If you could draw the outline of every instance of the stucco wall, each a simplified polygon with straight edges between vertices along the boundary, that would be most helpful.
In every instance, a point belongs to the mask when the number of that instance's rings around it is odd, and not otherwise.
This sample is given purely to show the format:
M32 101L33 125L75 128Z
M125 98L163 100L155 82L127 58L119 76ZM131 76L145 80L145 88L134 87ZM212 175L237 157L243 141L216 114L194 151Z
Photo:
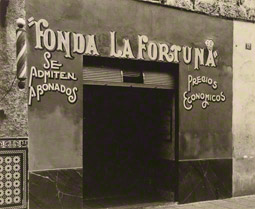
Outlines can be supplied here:
M234 196L255 193L255 144L254 140L255 134L255 130L253 127L255 115L254 107L255 103L254 97L255 79L253 66L255 66L254 56L255 48L255 25L251 23L239 22L234 22L234 49L233 70L234 74L233 85L233 122L234 152L234 182L233 186ZM27 107L26 90L19 90L17 86L17 80L13 83L13 87L4 99L2 98L12 85L12 82L16 74L15 56L16 19L25 15L24 4L24 0L10 1L7 11L6 23L5 27L0 26L0 109L4 110L5 116L0 119L0 137L15 137L28 135L27 122ZM167 0L163 1L157 0L139 0L142 1L149 1L206 13L213 15L220 16L219 15L251 20L255 20L255 2L252 0L222 0L218 1L214 0ZM37 151L43 149L43 154L48 156L47 152L54 153L55 149L59 144L53 140L59 137L53 126L47 122L44 114L40 117L31 119L31 125L38 131L34 135L34 142L37 149L32 149L31 156L33 167L37 169L36 163L40 159L43 161L42 157L35 158ZM81 150L80 141L73 144L65 144L65 147L73 147L73 150L79 150L76 155L69 159L65 166L73 166L72 162L80 158ZM50 168L61 166L52 164L50 166L48 162L63 161L61 156L55 155L51 158L41 163ZM61 116L63 120L67 120L62 113L64 110L60 108L56 108L53 113L48 115L50 121L57 117ZM46 143L43 137L46 130L51 134L47 139L49 143L54 142L52 148L42 149ZM73 133L69 132L65 137L68 138L72 137L81 138L76 130L75 123L73 123ZM252 51L245 50L245 43L252 43ZM62 124L61 130L69 128ZM37 137L41 135L42 140L38 142ZM40 121L43 126L35 125ZM67 153L68 149L63 151ZM55 123L55 126L60 125Z
M13 79L14 81L16 74L16 48L15 44L16 40L16 19L25 16L25 11L24 7L25 2L24 0L14 1L16 0L11 0L7 9L6 21L5 26L0 26L0 110L4 110L4 114L0 119L0 137L15 137L26 136L28 135L27 120L27 110L26 89L19 90L18 85L18 80L16 79L12 86ZM4 99L3 97L6 95ZM6 96L7 91L8 93Z
M240 19L254 21L255 19L255 1L253 0L139 0L142 1L151 2L184 9L197 12L200 12L215 16L220 16Z
M254 54L255 56L255 25L252 23L248 23L236 21L234 24L234 38L233 61L233 138L234 144L233 167L233 192L235 196L241 195L254 194L255 192L255 127L254 129L255 118L255 72L254 68L255 64ZM245 50L245 44L250 42L252 46L251 50Z
M139 34L147 35L149 39L157 42L178 44L182 46L205 47L205 41L209 39L213 40L219 56L216 68L201 67L199 71L192 69L194 65L194 58L189 66L181 60L179 65L180 79L179 87L180 123L180 159L231 158L232 154L231 114L232 100L232 21L168 8L144 3L133 0L103 0L77 1L71 5L70 1L56 1L53 8L51 0L34 0L27 2L27 18L34 17L36 21L44 17L49 23L51 29L56 30L79 32L83 34L95 34L100 56L109 56L110 48L110 31L116 31L118 47L123 45L122 39L126 38L130 40L135 56L138 50L137 38ZM72 60L65 59L62 52L53 52L53 58L64 64L62 71L75 72L78 78L78 82L60 81L59 82L77 86L79 90L78 101L72 105L67 102L65 95L54 92L46 92L40 102L33 100L33 104L29 107L30 159L30 168L33 170L55 168L80 167L82 159L82 104L82 56L77 56ZM188 75L197 76L207 76L218 82L218 87L215 91L209 86L204 84L192 88L192 93L201 93L219 94L222 90L226 96L226 101L219 103L211 103L207 109L203 110L199 101L194 104L194 108L190 111L185 110L183 106L183 94L187 89L187 81ZM28 31L28 68L35 66L41 69L44 62L43 54L46 50L35 50L35 30L32 26ZM33 86L42 83L42 79L34 79ZM194 32L194 25L198 26Z
M83 113L82 108L83 104L82 85L82 56L73 55L75 59L68 59L64 58L65 53L56 51L52 53L52 59L62 64L61 72L74 72L78 81L68 80L49 79L48 83L58 83L70 88L78 87L78 101L74 104L70 104L67 100L67 96L59 92L49 91L44 93L39 102L34 98L28 112L29 120L29 160L30 170L56 169L65 168L82 167L82 135ZM81 14L82 0L72 2L69 0L62 1L58 0L52 6L52 0L34 0L26 2L26 11L27 19L33 17L37 20L43 18L48 21L52 30L75 31L83 30L81 18L85 13ZM28 66L29 72L33 65L40 70L44 70L43 65L45 63L44 56L45 50L35 50L36 40L35 26L27 28L28 50ZM33 84L36 88L38 84L43 84L43 79L33 78Z

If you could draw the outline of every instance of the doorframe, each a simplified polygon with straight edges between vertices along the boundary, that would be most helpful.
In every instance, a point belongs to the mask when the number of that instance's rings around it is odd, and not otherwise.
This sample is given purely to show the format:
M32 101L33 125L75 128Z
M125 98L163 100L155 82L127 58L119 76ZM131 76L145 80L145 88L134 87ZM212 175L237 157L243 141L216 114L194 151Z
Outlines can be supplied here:
M174 132L171 137L174 141L174 161L175 167L174 171L175 175L174 189L175 187L174 196L174 202L178 202L179 200L179 122L180 124L179 117L179 75L180 73L179 64L168 63L164 63L171 67L175 65L174 69L175 83L175 89L168 89L173 92L172 100L173 98L172 107L172 115L171 128L172 132ZM86 81L88 82L83 82L83 89L87 86L95 85L96 86L100 85L107 86L114 86L130 88L130 87L141 88L155 88L153 85L138 84L120 83L98 82L92 81L90 82ZM155 61L144 61L136 60L139 62L154 62L155 64ZM160 86L155 87L159 89L167 89L163 87L165 86L160 87ZM84 163L83 161L83 167L84 175L85 177ZM83 131L83 142L84 140L84 129ZM84 111L84 104L83 106L83 113ZM85 122L83 118L83 125L84 123ZM83 198L84 196L84 191L83 193ZM118 59L116 58L111 58L114 59ZM83 66L82 70L85 67ZM84 101L84 97L83 95L83 99ZM83 63L84 65L84 60Z

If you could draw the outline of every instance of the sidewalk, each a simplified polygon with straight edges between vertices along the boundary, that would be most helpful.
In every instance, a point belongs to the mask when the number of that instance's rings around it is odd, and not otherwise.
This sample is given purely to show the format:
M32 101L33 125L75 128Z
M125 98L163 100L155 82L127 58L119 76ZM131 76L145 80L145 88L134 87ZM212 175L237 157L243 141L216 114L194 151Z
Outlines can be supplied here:
M255 195L252 196L236 197L228 199L202 202L193 203L180 205L163 206L151 207L146 207L146 209L255 209Z

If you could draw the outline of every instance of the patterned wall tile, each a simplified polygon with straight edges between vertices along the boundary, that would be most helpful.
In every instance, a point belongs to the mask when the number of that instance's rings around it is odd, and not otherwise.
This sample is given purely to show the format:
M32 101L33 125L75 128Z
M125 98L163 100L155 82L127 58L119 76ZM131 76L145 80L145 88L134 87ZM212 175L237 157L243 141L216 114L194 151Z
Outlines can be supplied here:
M27 174L28 170L27 161L27 139L0 139L0 208L9 209L26 209L28 200L27 195L27 185L28 181Z

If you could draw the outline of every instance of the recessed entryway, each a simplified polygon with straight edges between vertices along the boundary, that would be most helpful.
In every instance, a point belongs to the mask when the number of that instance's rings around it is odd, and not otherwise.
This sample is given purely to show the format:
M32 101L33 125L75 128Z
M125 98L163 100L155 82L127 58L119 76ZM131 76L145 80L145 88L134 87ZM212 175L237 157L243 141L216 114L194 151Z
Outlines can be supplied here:
M84 208L104 208L125 206L129 205L160 204L174 202L175 180L174 152L173 119L173 103L174 91L163 89L136 88L84 85L84 190Z

